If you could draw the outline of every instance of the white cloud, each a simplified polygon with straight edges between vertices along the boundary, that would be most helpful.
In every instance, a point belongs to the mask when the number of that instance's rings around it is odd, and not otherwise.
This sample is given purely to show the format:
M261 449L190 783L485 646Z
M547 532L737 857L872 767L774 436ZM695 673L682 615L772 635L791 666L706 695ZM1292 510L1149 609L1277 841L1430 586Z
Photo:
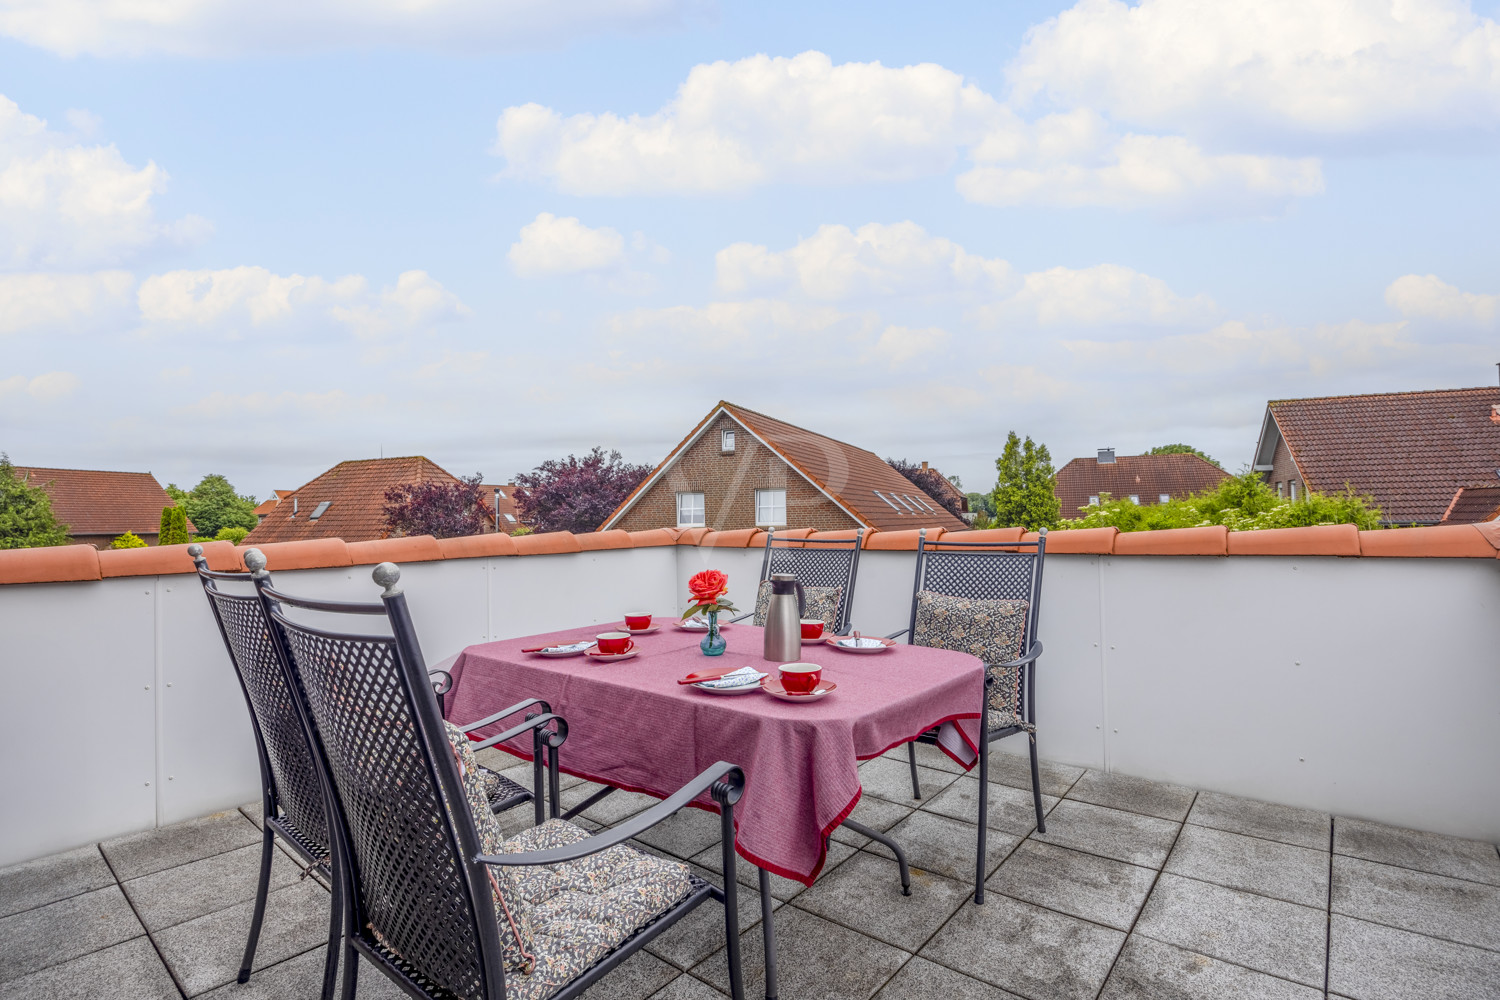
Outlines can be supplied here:
M32 377L21 375L11 376L0 380L0 400L19 399L24 396L40 402L49 402L68 397L75 392L79 384L79 379L74 374L64 371L55 371Z
M951 339L947 331L938 327L916 328L892 325L885 328L869 351L869 357L889 365L893 369L909 368L920 359L930 359L938 357Z
M118 313L129 305L130 295L135 283L133 276L126 271L104 271L90 274L27 273L17 274L0 274L0 335L36 328L65 328L71 331L93 322L102 314Z
M165 188L168 174L151 161L141 168L130 165L113 145L85 145L48 128L45 121L21 111L14 102L0 94L0 268L93 266L121 262L154 245L193 242L205 236L211 227L195 215L167 224L156 220L151 200Z
M1042 325L1111 326L1132 325L1171 326L1203 321L1213 316L1217 310L1210 297L1201 294L1188 299L1177 294L1162 280L1114 263L1079 269L1056 267L1023 276L1019 290L1008 298L975 311L977 320L990 324L1026 321Z
M619 232L609 227L589 228L576 217L559 217L543 211L535 219L520 230L519 240L510 247L508 256L512 269L520 276L529 278L564 274L617 270L624 263L624 240Z
M892 224L871 223L854 230L842 225L825 225L786 251L774 252L763 246L736 242L716 255L717 282L720 290L731 295L762 290L793 288L812 299L837 300L858 296L921 295L967 291L995 292L1009 281L1010 266L1003 260L975 255L948 239L928 235L921 226L909 221Z
M684 306L632 310L613 317L608 324L611 344L621 357L636 357L630 349L650 344L696 361L745 364L757 358L770 360L773 350L796 350L803 355L828 360L820 351L840 351L856 345L870 333L875 321L869 314L853 314L825 306L808 306L779 300L761 299L742 302L714 302L702 307Z
M336 306L329 310L332 317L346 324L360 337L375 338L430 326L436 323L454 321L472 315L472 311L442 285L422 270L412 270L401 273L394 287L385 288L375 297L360 296L354 304Z
M695 4L687 0L463 0L169 0L9 0L0 11L0 33L65 56L166 54L196 57L341 48L402 47L471 52L512 50L523 46L557 44L574 37L618 30L640 30L679 21Z
M1225 137L1253 129L1308 135L1347 135L1393 130L1492 130L1500 119L1500 24L1474 14L1469 0L1257 0L1254 4L1197 0L1081 0L1072 8L1034 28L1007 72L1019 97L1042 95L1066 106L1087 106L1148 127Z
M1420 275L1410 274L1395 280L1385 291L1385 302L1407 318L1435 320L1465 325L1490 326L1500 319L1500 294L1484 294L1464 292L1433 275Z

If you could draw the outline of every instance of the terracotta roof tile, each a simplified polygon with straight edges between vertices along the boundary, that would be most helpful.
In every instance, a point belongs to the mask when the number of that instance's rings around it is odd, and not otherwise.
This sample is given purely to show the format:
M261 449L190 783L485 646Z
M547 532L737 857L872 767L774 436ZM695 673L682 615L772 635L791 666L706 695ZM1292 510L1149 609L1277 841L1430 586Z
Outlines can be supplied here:
M341 538L348 543L387 537L384 510L386 489L403 484L433 481L455 482L456 478L424 457L411 457L348 461L340 463L284 498L247 537L243 544L250 545L315 538ZM313 516L324 503L329 504L317 518Z
M15 466L16 474L32 485L44 488L51 495L53 512L59 520L68 524L72 535L118 535L128 531L155 536L159 531L162 509L175 503L150 473L63 469Z
M1500 464L1500 387L1477 388L1270 401L1270 411L1309 488L1326 493L1342 492L1346 484L1357 492L1372 496L1389 523L1438 523L1460 487L1478 483L1495 483Z
M1455 494L1441 522L1443 524L1460 524L1493 521L1500 517L1500 484L1491 485L1485 484L1461 488Z
M1119 456L1114 463L1099 463L1097 458L1074 458L1057 473L1055 490L1061 506L1061 517L1076 518L1092 496L1108 493L1116 500L1137 494L1142 504L1157 504L1161 494L1167 494L1176 499L1191 493L1211 489L1228 477L1227 473L1193 454L1176 454Z

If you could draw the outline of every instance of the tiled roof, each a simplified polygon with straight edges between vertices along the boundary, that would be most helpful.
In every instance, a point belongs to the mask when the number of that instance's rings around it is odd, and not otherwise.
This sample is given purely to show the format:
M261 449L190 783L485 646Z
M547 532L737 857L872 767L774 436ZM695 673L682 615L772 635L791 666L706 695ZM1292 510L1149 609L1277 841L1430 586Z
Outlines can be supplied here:
M1119 456L1114 463L1099 463L1097 458L1074 458L1057 473L1055 491L1061 506L1061 517L1075 519L1091 497L1108 492L1115 500L1138 494L1142 504L1156 504L1161 494L1167 494L1175 498L1212 488L1229 475L1193 453Z
M392 486L437 480L451 482L457 479L424 456L348 461L340 463L286 496L247 537L244 544L261 544L315 538L340 538L347 542L385 538L388 534L384 516L385 491ZM316 518L312 517L325 502L329 506Z
M494 526L496 499L496 490L500 492L499 500L500 530L506 533L513 531L521 525L514 500L515 483L483 484L481 489L485 507L487 530L491 530Z
M1461 524L1480 523L1500 519L1500 484L1484 484L1462 488L1456 492L1440 523L1446 524Z
M1500 454L1500 387L1478 388L1271 401L1269 410L1308 487L1323 493L1341 492L1347 484L1359 493L1374 497L1388 523L1433 523L1440 521L1459 487L1496 481Z
M258 516L263 516L268 514L272 511L279 505L281 501L292 495L294 491L286 490L275 490L273 497L263 502L255 507L252 512Z
M32 485L46 489L52 499L52 510L59 521L68 523L71 535L117 535L129 531L139 534L155 535L159 532L162 509L175 503L151 473L64 469L16 466L15 473Z

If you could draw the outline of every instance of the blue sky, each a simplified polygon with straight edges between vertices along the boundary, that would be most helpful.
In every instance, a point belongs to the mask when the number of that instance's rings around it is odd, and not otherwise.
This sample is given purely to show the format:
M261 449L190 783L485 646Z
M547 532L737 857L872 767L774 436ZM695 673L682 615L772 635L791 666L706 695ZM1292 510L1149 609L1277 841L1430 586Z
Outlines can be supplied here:
M1248 460L1267 398L1488 384L1500 359L1500 31L1495 3L1271 0L1248 7L1180 1L818 6L665 0L534 3L169 0L156 4L0 0L0 447L22 464L141 469L183 484L217 471L258 496L300 484L341 459L422 452L454 472L500 478L597 443L655 462L721 397L890 455L928 461L984 489L1008 429L1045 441L1058 463L1109 444L1126 453L1187 440L1236 467Z

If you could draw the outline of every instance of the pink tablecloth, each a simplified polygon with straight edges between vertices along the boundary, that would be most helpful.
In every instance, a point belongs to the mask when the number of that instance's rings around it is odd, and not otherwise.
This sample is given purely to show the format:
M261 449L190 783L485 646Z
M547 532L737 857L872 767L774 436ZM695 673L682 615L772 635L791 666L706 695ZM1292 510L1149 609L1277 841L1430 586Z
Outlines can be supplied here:
M973 764L984 671L977 657L955 652L904 645L875 655L847 654L824 646L806 645L803 652L838 688L817 702L791 705L759 692L736 696L707 694L675 682L696 669L750 666L774 672L776 667L761 658L762 630L742 623L724 629L728 651L716 659L704 658L698 648L700 636L674 628L669 622L660 632L637 639L638 656L604 665L579 657L550 659L519 652L524 647L590 638L600 626L472 646L459 655L451 669L455 684L446 701L450 720L473 720L528 697L542 698L569 723L569 736L559 756L562 770L595 781L664 798L717 760L739 764L747 775L746 793L736 808L737 846L741 855L779 875L811 884L825 861L827 835L850 814L861 794L857 761L874 757L944 722L960 764ZM518 756L530 758L530 738L503 747ZM699 804L714 809L706 795ZM499 723L485 732L501 732Z

